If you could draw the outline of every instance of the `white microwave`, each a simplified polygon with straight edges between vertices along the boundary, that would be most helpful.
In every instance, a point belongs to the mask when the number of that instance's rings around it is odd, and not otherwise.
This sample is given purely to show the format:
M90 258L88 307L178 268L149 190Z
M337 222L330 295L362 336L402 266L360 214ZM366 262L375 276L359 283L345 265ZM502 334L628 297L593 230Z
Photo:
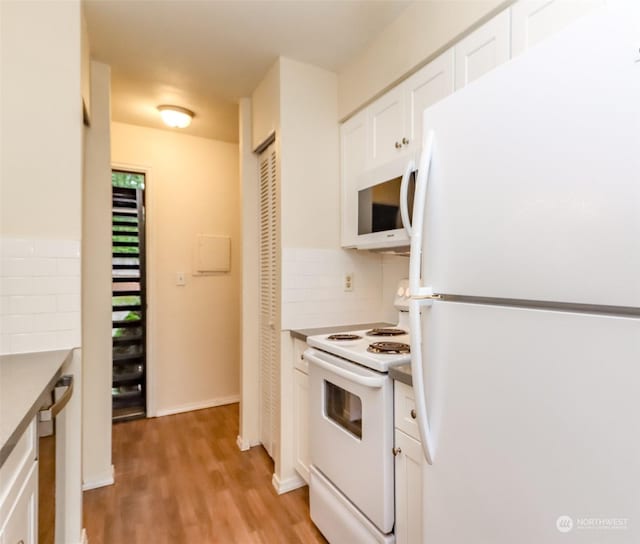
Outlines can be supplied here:
M347 189L351 194L346 195L348 207L345 211L348 217L344 217L344 226L349 229L349 243L345 246L360 249L384 249L405 248L409 246L410 240L405 224L411 221L417 172L415 157L410 154L363 173Z

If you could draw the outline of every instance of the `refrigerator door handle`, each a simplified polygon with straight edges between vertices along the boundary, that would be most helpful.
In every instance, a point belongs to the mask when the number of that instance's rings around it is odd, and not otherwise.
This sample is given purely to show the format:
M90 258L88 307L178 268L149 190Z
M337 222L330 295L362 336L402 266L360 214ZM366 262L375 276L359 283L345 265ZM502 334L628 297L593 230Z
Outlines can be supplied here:
M415 169L415 164L414 160L410 160L407 166L401 181L400 190L400 208L402 223L410 239L412 235L412 230L408 207L408 188L410 175Z
M409 274L409 286L412 297L426 297L431 296L433 292L431 286L422 287L421 282L422 240L426 202L426 198L429 175L433 152L434 138L434 130L429 130L426 138L426 142L420 158L416 183L414 200L412 234L411 236Z
M429 416L426 401L426 385L424 381L423 371L422 333L420 312L422 307L432 306L433 301L428 299L411 299L409 303L411 350L411 364L413 387L417 417L416 421L418 428L424 454L427 463L433 465L433 439L429 422Z

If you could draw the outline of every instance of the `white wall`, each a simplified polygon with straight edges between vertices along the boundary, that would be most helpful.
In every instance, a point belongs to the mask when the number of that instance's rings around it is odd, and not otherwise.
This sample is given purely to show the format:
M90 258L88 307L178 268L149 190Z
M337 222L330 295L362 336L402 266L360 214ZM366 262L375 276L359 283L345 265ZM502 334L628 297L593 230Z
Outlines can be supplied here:
M260 372L258 347L259 327L259 313L256 308L259 297L259 219L258 176L257 158L252 151L251 128L252 119L251 98L242 98L239 103L239 138L242 217L242 357L240 423L238 442L240 449L245 450L252 446L259 444L259 386L258 377Z
M409 275L409 260L408 256L397 255L383 255L381 260L382 276L381 292L382 296L380 320L395 324L398 320L398 310L393 306L393 302L398 285L398 282L402 279L408 279Z
M280 117L281 213L282 248L339 248L340 226L339 132L337 121L337 77L335 73L286 58L280 58Z
M2 1L0 7L0 185L0 353L11 353L68 348L80 345L80 253L82 150L82 112L80 94L81 11L79 1L59 2L30 2Z
M240 352L240 302L241 256L238 145L161 130L118 123L112 123L112 161L117 164L143 167L149 170L146 189L147 235L148 320L150 385L156 414L160 415L237 401L239 396ZM231 272L207 276L192 276L192 253L196 234L227 235L231 237ZM177 272L186 272L186 286L176 286Z
M110 104L110 66L93 61L91 65L91 127L85 128L85 169L83 195L82 272L82 327L84 363L82 424L83 430L83 480L85 488L113 483L111 460L111 421L112 413L111 384L112 380L111 293L111 248L112 232L111 209Z
M260 145L274 132L279 132L280 124L280 59L278 59L270 68L251 95L251 111L252 129L251 133L252 149L256 149Z
M2 121L0 129L0 234L5 237L24 238L51 238L79 240L81 231L82 121L80 52L81 18L79 1L36 1L32 2L2 1L0 5L0 108Z
M394 22L387 27L369 44L367 48L343 69L339 75L339 99L338 118L344 119L368 102L392 86L409 73L424 64L426 60L437 54L477 22L488 17L510 2L510 0L458 0L452 1L431 0L427 1L416 1L409 5Z
M0 167L0 246L2 274L0 285L0 326L6 331L7 321L13 327L32 327L27 331L14 334L6 351L11 352L72 348L80 344L80 254L82 165L81 44L81 5L79 0L22 2L5 0L0 3ZM74 374L79 386L59 419L57 464L65 473L58 484L58 491L64 496L65 508L60 514L56 528L58 541L68 543L80 542L82 525L81 460L81 414L82 380L80 350L76 350L71 366L62 370Z

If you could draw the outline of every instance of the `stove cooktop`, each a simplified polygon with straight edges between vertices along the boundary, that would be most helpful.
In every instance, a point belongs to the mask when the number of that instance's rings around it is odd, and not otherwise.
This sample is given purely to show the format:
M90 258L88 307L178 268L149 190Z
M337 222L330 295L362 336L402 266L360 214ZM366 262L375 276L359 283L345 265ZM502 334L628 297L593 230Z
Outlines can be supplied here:
M371 330L359 331L328 335L319 335L307 337L307 343L313 347L380 372L387 372L390 367L400 364L410 362L410 341L409 334L403 329L389 329L399 331L392 334L370 335Z

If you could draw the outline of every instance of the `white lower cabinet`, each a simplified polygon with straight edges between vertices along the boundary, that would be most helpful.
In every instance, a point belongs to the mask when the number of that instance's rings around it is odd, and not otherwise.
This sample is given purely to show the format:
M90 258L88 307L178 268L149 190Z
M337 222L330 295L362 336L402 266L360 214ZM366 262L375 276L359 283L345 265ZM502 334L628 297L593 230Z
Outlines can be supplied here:
M0 544L37 544L37 538L38 463L36 459L37 443L37 424L34 418L0 468Z
M395 461L396 487L396 524L395 528L396 544L422 544L422 474L424 459L421 443L415 439L396 429L395 434L396 454Z
M9 509L7 518L3 521L3 525L0 531L0 544L37 544L37 495L38 473L38 465L37 461L32 464L30 472L23 486L19 492L13 504Z
M308 375L296 369L294 372L294 405L295 443L295 468L302 478L308 483L309 481L309 433L308 429L309 407L309 379Z
M394 450L395 460L395 530L396 544L423 544L423 506L422 487L423 483L422 472L426 463L418 435L418 429L414 422L413 397L413 391L411 387L396 381L394 394L395 400L395 429L394 436L395 446Z
M294 394L293 404L294 414L294 449L295 469L308 485L309 481L309 468L310 464L309 443L309 388L308 363L303 359L302 355L307 346L305 342L298 339L294 339L294 378L293 382Z

